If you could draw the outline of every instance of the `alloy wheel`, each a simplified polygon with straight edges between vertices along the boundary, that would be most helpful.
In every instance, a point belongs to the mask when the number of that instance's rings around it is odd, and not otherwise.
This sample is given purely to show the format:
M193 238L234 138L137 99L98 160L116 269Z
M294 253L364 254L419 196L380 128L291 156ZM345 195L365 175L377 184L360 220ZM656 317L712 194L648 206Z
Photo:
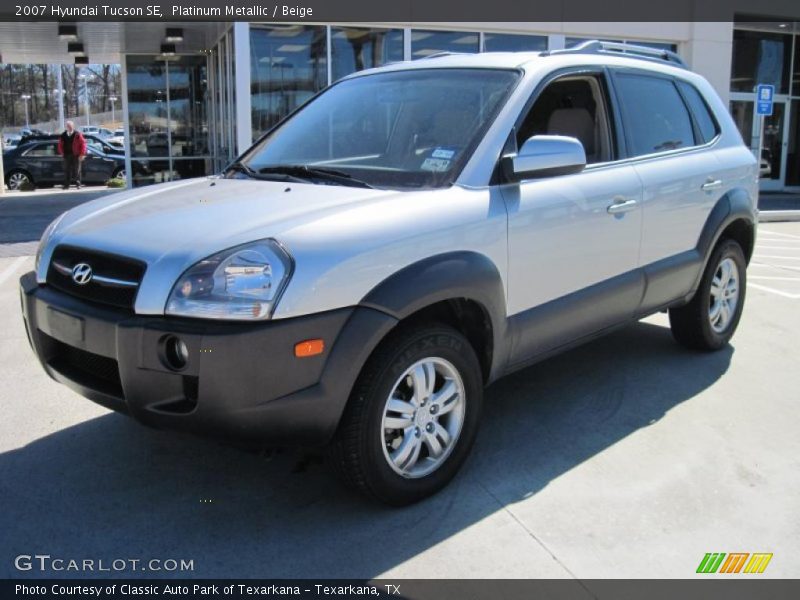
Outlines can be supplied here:
M726 257L719 263L711 283L708 316L712 329L718 333L724 332L730 324L734 316L739 298L739 272L735 261L731 257Z
M20 172L15 172L9 175L8 184L9 189L13 190L17 190L30 181L29 177L25 174Z
M407 369L396 381L384 407L381 432L384 455L390 467L397 473L406 478L420 478L428 475L437 469L446 461L456 444L464 423L465 405L465 388L460 375L451 363L441 358L431 357L418 361Z

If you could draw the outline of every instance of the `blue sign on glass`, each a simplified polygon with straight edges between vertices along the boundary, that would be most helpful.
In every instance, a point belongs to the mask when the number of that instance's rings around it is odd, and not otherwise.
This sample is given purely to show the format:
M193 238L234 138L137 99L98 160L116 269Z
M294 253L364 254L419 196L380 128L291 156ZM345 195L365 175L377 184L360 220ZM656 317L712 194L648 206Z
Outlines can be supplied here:
M771 116L773 111L774 85L758 84L756 92L756 112L758 115Z

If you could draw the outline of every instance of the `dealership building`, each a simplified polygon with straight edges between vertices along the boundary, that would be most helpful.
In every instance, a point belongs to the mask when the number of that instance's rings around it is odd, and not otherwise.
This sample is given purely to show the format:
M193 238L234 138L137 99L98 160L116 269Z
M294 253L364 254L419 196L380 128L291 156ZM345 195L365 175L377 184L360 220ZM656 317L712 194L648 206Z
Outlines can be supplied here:
M567 48L592 38L668 49L677 52L691 69L705 76L728 104L745 141L757 152L761 121L754 113L756 84L771 84L775 89L773 112L764 121L762 190L800 190L800 23L734 15L729 22L670 22L588 23L584 22L410 23L303 23L290 24L177 22L0 23L0 63L120 63L122 74L122 109L129 152L126 158L130 186L214 173L289 112L326 86L355 71L395 61L421 59L442 52L541 51Z

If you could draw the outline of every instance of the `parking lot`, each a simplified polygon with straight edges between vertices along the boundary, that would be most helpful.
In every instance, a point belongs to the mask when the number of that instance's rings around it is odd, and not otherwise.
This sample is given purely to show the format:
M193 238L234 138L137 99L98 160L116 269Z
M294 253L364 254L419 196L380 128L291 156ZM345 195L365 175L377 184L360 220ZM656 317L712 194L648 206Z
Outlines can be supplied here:
M464 470L443 493L418 505L398 510L372 505L340 487L317 457L290 450L263 456L188 436L151 430L97 406L47 378L28 347L19 312L17 277L32 267L32 256L0 257L0 497L0 577L42 575L16 572L12 559L19 554L47 554L68 559L167 558L194 560L193 577L297 577L594 578L609 577L690 578L707 552L766 552L774 555L764 574L731 577L796 577L800 569L800 377L797 352L800 327L800 222L761 225L744 315L731 347L714 354L689 353L673 342L663 313L518 373L490 387L479 441Z

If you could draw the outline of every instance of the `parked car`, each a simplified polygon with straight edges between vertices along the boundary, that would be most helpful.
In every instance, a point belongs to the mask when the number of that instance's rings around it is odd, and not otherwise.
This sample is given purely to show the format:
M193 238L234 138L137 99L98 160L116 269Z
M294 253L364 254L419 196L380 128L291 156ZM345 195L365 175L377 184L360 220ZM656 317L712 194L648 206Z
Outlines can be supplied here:
M481 419L484 387L503 376L650 314L667 310L674 338L685 346L710 352L726 346L737 327L745 301L746 271L755 239L756 163L713 87L670 52L594 41L571 50L517 54L445 55L363 71L338 81L279 124L218 175L129 191L76 207L52 223L43 236L34 270L21 278L24 319L32 346L48 374L84 396L154 426L269 444L327 446L330 461L344 481L373 498L396 506L416 501L441 489L466 461ZM637 370L630 360L617 368Z
M89 146L93 147L104 154L124 156L125 152L125 148L111 142L111 138L102 138L102 137L90 134L84 136Z
M39 129L33 128L24 128L20 130L19 136L23 138L29 136L43 135L47 135L47 133Z
M111 143L109 140L94 134L84 134L87 145L94 148L104 154L124 156L125 152L125 148ZM53 140L58 141L60 134L50 134L48 135L28 135L21 139L20 144L23 144L35 141ZM143 153L135 153L134 156L139 155Z
M14 134L3 134L3 149L7 150L17 146L21 140L21 136Z
M112 144L116 145L120 147L124 147L125 143L124 129L116 129L113 133L113 135L108 138L107 137L107 141Z
M57 153L57 140L41 140L26 143L4 153L3 158L6 183L11 190L18 189L28 183L39 186L62 184L64 180L63 158ZM125 178L124 156L103 154L89 145L82 167L82 182L86 184L102 184L112 178Z

